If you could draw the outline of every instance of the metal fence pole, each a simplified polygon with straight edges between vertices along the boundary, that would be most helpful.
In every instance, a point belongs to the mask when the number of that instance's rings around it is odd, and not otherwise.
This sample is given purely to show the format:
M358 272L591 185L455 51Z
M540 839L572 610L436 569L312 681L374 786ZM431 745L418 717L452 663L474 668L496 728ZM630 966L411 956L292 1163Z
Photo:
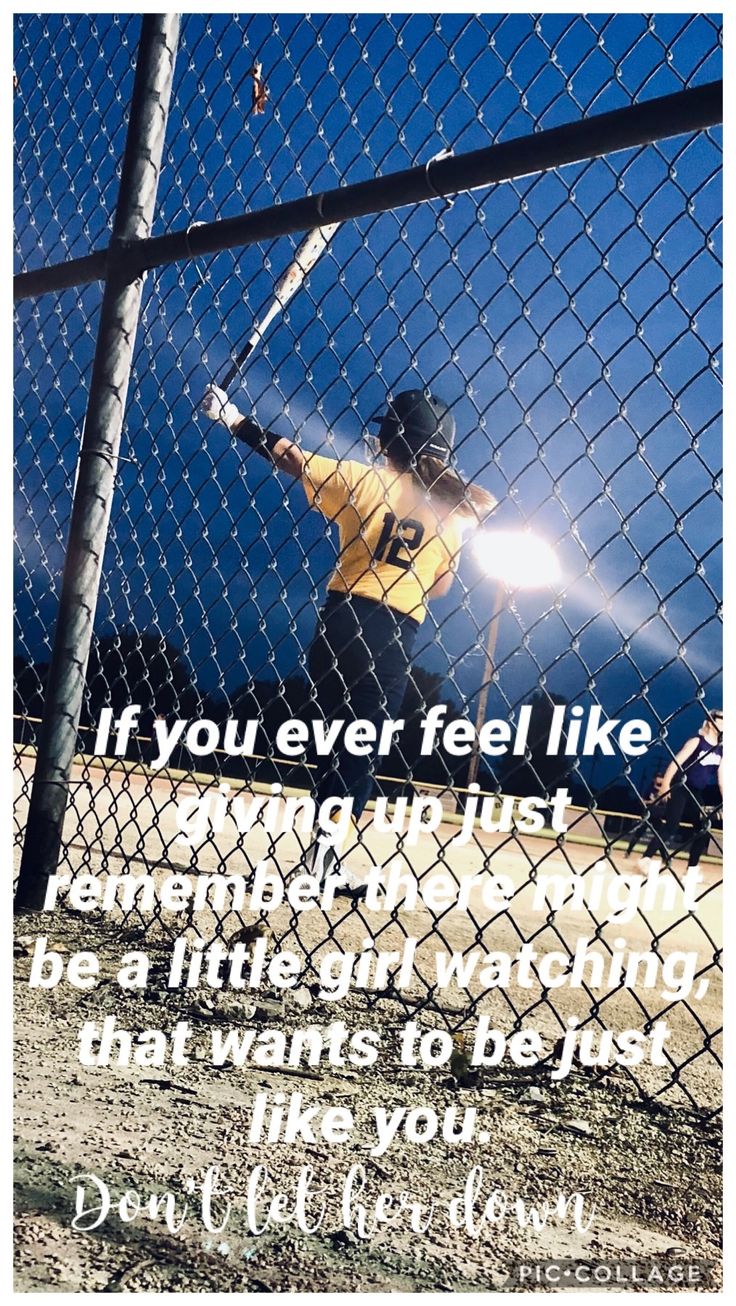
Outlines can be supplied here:
M499 580L494 587L491 616L489 622L485 645L483 679L478 697L475 722L476 735L469 762L466 783L467 788L477 781L480 761L480 749L479 738L481 729L485 721L489 693L494 671L496 647L500 623L504 608L504 586Z
M117 206L113 229L71 519L57 623L45 697L45 704L16 898L16 908L34 909L43 906L47 879L57 867L86 673L116 473L118 453L141 299L142 278L130 280L116 254L129 240L144 239L150 234L165 137L179 27L178 14L143 15L136 72Z

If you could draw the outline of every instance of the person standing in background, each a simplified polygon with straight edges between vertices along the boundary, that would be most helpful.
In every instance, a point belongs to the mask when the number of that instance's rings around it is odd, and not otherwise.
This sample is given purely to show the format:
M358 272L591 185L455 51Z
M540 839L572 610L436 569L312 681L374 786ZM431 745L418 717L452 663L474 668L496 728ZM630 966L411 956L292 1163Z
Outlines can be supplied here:
M629 839L625 855L631 858L635 846L645 833L651 834L652 829L662 822L666 814L666 804L661 802L664 773L658 773L654 778L649 796L643 800L644 814L634 825L629 833Z
M645 873L669 863L676 849L689 846L688 868L697 868L709 842L711 818L723 803L723 714L721 708L709 712L698 735L687 740L672 760L664 774L658 805L667 803L661 833L655 831L637 866ZM681 826L685 821L692 827L684 839L679 838Z

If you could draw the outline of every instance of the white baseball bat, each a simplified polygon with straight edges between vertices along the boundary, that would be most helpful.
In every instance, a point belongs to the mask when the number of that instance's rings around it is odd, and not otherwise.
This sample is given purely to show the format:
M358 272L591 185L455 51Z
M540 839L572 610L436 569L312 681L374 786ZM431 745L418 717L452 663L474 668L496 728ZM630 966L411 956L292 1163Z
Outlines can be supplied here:
M265 314L260 318L247 342L235 358L222 382L222 388L227 392L242 364L250 355L260 342L273 319L284 309L301 285L305 278L329 243L339 224L335 223L314 229L308 233L298 248L293 261L279 279L274 290L274 299Z

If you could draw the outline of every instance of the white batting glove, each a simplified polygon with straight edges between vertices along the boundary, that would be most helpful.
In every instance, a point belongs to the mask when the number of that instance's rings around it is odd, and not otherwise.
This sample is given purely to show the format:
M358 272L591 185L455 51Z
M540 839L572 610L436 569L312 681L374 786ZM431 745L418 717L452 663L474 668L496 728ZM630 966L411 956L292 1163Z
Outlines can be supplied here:
M228 400L226 392L212 383L207 389L199 405L200 409L204 416L213 421L220 421L231 430L242 420L242 415L236 406Z

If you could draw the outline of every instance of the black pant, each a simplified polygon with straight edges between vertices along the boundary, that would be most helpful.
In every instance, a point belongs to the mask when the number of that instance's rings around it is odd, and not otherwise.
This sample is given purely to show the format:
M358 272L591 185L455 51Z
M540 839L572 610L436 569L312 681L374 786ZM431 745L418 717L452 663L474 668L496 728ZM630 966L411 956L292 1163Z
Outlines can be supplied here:
M631 855L635 846L645 834L653 837L653 832L662 827L666 816L666 805L658 802L651 805L647 813L630 829L628 837L629 841L626 852L627 857Z
M664 819L655 826L655 830L645 851L645 857L659 856L668 862L675 851L689 846L689 866L695 866L706 851L710 837L710 820L714 810L722 804L720 789L716 785L697 790L690 790L685 783L672 786L669 799L664 808ZM686 821L692 827L683 831L680 827Z
M397 717L403 701L408 679L412 649L420 625L414 619L396 612L384 603L334 593L329 595L320 615L320 622L308 656L308 668L316 690L318 705L326 721L343 720L347 723L357 719L369 721L379 729L386 720ZM340 743L331 756L317 759L315 798L320 802L330 797L353 797L353 815L359 818L371 793L376 760L375 752L362 756L353 756Z

